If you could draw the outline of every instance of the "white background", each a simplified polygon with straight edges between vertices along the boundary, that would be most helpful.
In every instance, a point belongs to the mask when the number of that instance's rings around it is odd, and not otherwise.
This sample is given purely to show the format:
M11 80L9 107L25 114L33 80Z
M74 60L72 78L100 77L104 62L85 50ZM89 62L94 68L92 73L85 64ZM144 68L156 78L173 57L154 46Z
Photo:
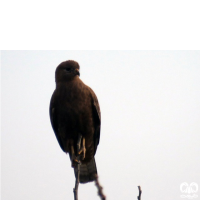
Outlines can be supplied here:
M94 90L99 100L102 114L102 124L100 144L97 150L96 159L100 180L108 199L137 199L138 191L137 185L141 185L143 191L142 199L160 199L164 200L179 199L181 194L179 187L182 182L196 182L200 185L200 161L199 157L200 145L200 51L3 51L1 56L2 60L2 167L2 200L36 200L73 199L74 175L73 170L70 166L69 156L64 154L59 146L52 130L49 118L49 102L55 86L54 73L58 64L64 60L73 59L79 62L80 66L81 79ZM94 183L79 186L79 199L99 199Z

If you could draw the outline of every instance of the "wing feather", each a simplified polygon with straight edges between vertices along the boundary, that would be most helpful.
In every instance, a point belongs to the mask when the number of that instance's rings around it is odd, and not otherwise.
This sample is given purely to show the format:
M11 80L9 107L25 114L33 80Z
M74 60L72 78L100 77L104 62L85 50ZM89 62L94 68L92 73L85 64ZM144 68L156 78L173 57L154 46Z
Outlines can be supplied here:
M101 113L99 103L97 97L91 88L90 87L90 91L92 99L92 108L93 112L94 124L95 128L94 139L94 154L96 153L97 147L100 141L100 136L101 120Z
M55 96L55 92L54 92L51 98L49 111L51 124L53 129L58 142L62 150L65 151L64 148L64 146L60 137L58 133L58 124L56 108Z

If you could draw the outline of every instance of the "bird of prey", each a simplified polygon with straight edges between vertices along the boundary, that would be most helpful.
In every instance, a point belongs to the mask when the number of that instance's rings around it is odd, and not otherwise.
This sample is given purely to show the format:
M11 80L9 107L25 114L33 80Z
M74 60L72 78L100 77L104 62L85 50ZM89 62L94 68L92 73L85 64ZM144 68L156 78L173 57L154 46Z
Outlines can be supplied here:
M77 163L81 162L80 167L80 183L86 183L94 180L97 173L96 165L94 157L100 140L101 114L99 105L98 100L95 94L91 88L83 83L79 77L80 75L79 70L80 68L77 62L72 60L68 60L63 62L56 67L55 76L56 88L51 98L50 105L50 121L56 137L61 148L65 153L69 153L70 160L74 169L75 175L77 178ZM81 135L81 147L78 152L77 147L78 140ZM78 157L82 159L77 159Z

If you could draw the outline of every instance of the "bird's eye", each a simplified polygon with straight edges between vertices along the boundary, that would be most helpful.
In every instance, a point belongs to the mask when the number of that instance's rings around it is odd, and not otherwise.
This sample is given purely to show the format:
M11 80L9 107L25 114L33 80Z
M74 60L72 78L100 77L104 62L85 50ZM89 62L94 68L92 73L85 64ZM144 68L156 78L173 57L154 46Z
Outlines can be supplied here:
M67 72L70 72L71 70L70 66L69 68L68 66L66 69Z

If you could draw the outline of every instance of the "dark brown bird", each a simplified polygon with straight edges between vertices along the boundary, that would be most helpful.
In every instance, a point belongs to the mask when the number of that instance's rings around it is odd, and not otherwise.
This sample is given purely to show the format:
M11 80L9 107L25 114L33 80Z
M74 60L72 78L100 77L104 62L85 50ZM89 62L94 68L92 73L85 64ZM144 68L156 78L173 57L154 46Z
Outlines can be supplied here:
M63 62L56 68L55 74L56 88L52 96L50 104L50 118L53 129L59 144L61 148L64 152L69 153L70 158L72 163L72 167L74 167L75 175L77 178L77 165L75 164L80 161L76 158L81 154L80 177L80 183L86 183L95 180L95 175L97 175L97 171L94 156L96 152L97 147L99 143L100 137L101 116L99 104L96 96L92 89L83 83L79 77L80 75L79 70L80 68L78 63L72 60L67 61ZM81 143L81 150L77 153L77 145L78 139L80 135L82 136Z

